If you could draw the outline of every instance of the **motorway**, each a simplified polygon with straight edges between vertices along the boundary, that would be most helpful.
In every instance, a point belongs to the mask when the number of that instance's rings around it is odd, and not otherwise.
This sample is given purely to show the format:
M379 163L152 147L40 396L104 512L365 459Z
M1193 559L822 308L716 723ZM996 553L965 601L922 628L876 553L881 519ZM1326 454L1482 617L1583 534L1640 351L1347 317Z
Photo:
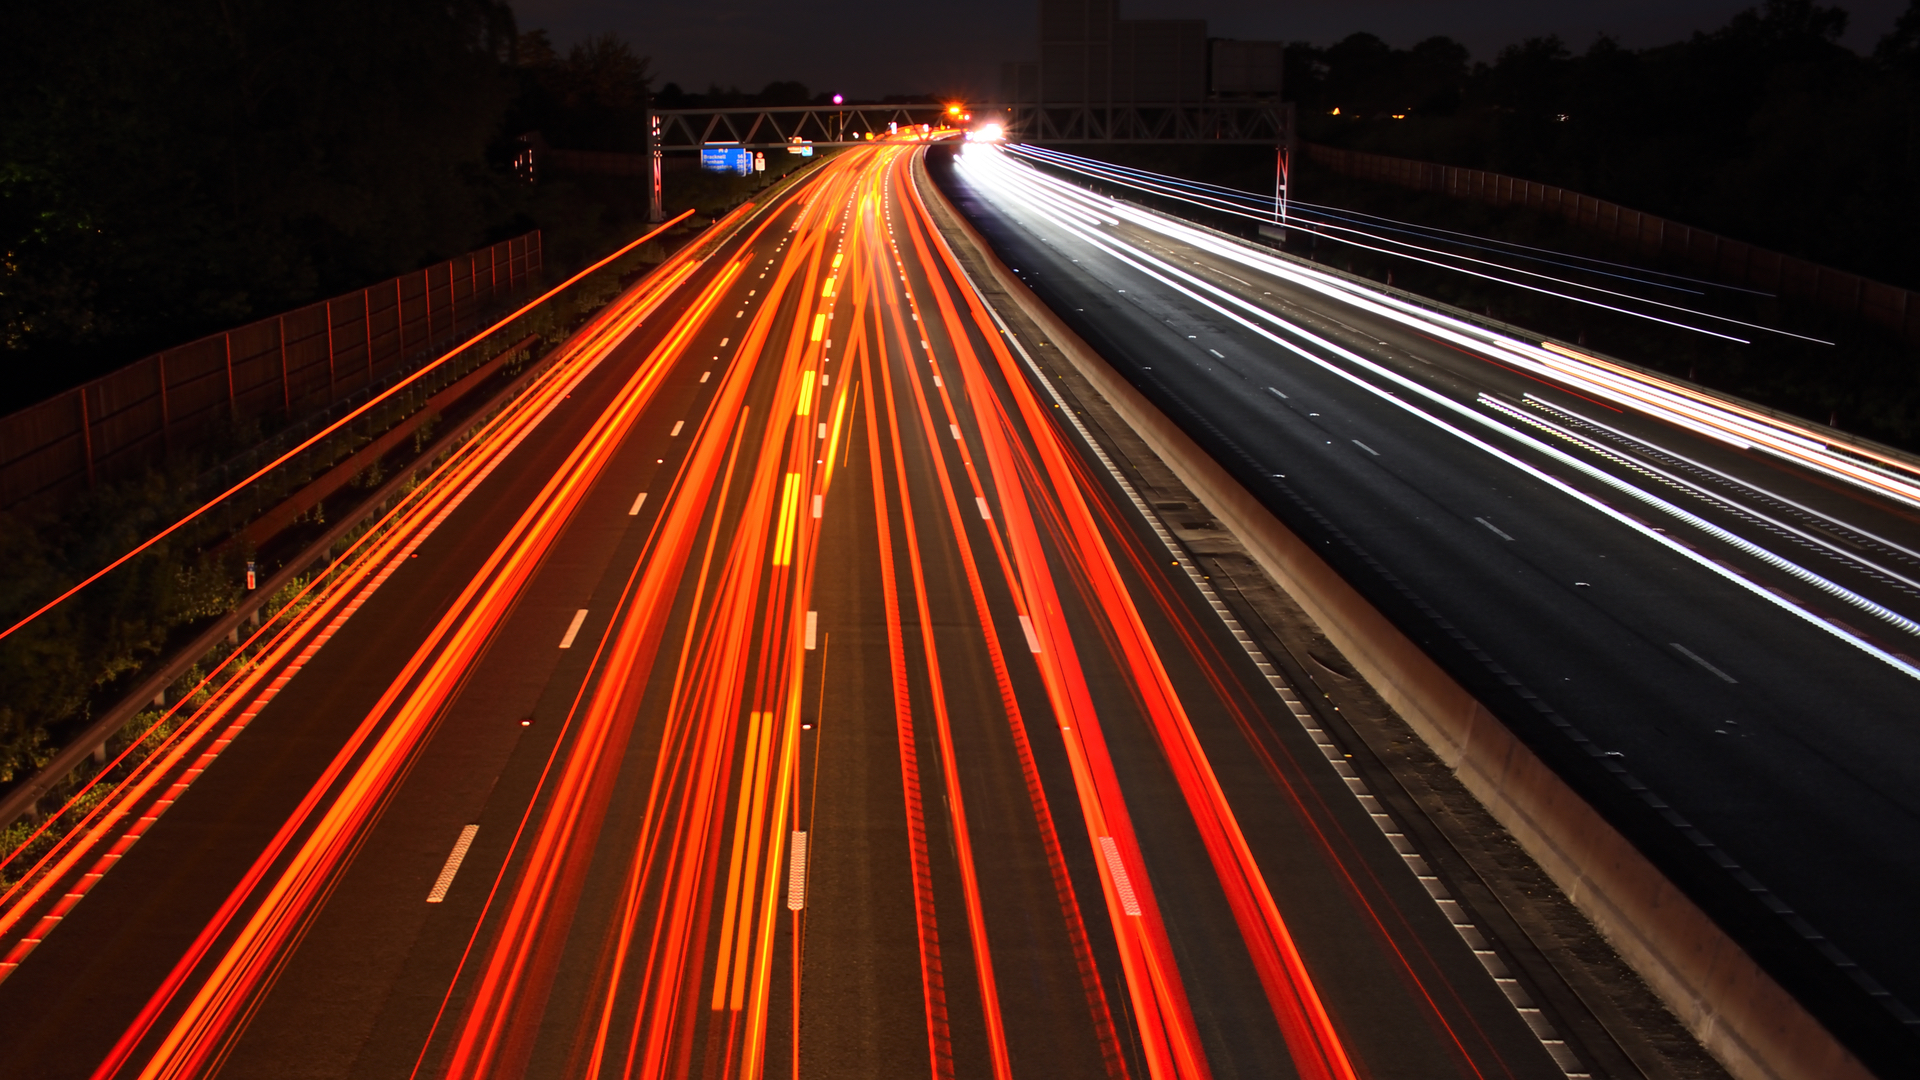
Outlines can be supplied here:
M1231 239L1097 196L993 148L971 146L933 172L1006 264L1077 333L1574 785L1863 1058L1886 1075L1913 1075L1920 1051L1920 937L1912 932L1910 900L1920 889L1920 765L1913 728L1920 715L1920 486L1914 465L1758 414L1744 414L1576 351L1543 349Z
M256 663L217 694L189 697L158 752L0 902L0 1012L7 1074L39 1078L676 1076L1563 1077L1585 1068L1464 914L1346 762L1338 733L1323 728L973 290L923 200L912 142L852 149L656 268L566 344L544 375L253 639Z

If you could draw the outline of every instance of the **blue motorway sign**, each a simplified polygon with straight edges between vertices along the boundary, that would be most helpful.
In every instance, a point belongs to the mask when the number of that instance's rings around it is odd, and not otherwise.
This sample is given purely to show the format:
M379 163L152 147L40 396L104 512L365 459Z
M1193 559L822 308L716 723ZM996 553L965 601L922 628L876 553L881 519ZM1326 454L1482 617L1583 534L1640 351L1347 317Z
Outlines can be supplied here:
M753 152L736 146L730 147L707 146L701 149L701 167L706 170L720 172L731 172L741 176L750 175L753 171Z

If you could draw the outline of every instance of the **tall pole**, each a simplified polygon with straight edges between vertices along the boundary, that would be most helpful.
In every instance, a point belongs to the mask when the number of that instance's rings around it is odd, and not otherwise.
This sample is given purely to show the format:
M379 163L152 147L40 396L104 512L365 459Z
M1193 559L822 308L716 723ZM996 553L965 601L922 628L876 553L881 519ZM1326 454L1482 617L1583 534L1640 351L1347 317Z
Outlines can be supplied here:
M664 216L662 186L662 174L663 158L661 120L650 104L648 112L648 150L650 161L650 197L648 222L657 224L665 220Z
M1277 148L1276 178L1274 200L1274 216L1276 224L1285 225L1287 214L1287 201L1288 189L1287 176L1289 166L1287 148L1284 146Z

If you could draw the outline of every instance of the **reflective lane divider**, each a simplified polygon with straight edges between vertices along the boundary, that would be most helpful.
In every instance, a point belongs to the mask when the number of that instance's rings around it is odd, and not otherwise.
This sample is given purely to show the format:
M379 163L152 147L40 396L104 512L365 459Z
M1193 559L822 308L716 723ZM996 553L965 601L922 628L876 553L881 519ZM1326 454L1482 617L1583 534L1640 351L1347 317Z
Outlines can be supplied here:
M469 824L463 828L440 873L426 899L426 903L442 903L477 833L478 824Z
M574 616L564 636L559 645L563 650L571 647L588 613L588 609L579 609Z

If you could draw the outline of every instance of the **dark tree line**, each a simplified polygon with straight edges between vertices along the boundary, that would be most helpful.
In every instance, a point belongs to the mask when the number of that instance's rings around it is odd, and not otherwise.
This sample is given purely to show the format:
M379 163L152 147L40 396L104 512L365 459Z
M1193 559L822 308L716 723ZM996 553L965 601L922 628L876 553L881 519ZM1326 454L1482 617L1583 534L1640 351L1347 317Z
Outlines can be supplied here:
M1490 62L1473 62L1465 46L1443 37L1396 50L1371 34L1357 34L1328 47L1293 44L1288 51L1288 96L1299 104L1305 137L1348 147L1492 170L1562 186L1907 287L1919 287L1920 193L1920 0L1914 3L1872 53L1862 56L1838 44L1849 14L1805 0L1768 0L1716 30L1660 47L1631 50L1604 36L1577 53L1558 37L1531 39L1504 49Z
M584 244L606 216L578 188L528 189L514 182L509 166L523 131L541 129L555 145L627 150L643 141L648 62L610 34L595 37L561 54L537 31L522 35L503 0L331 0L299 5L257 0L103 0L68 4L9 3L0 24L8 58L0 67L0 389L0 413L12 410L165 346L417 268L537 226L560 232L549 248Z

